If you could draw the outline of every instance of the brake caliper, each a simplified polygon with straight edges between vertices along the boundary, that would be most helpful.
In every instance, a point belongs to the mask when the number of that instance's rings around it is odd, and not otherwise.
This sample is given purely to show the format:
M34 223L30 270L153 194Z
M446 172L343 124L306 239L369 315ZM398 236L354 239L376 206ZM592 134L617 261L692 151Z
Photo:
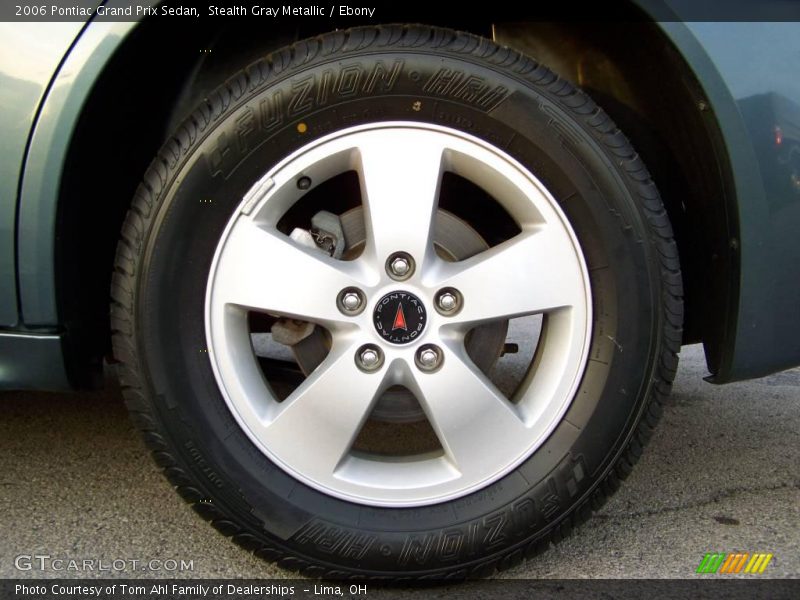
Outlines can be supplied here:
M325 211L320 211L314 215L311 221L312 225L311 234L313 236L317 246L335 259L340 259L344 253L345 247L345 239L341 221L338 215Z
M294 228L289 237L299 244L310 248L314 248L336 259L340 259L345 249L345 238L341 221L338 215L325 211L320 211L312 217L310 230ZM310 322L282 317L272 325L271 330L273 340L284 345L293 346L311 335L316 327Z

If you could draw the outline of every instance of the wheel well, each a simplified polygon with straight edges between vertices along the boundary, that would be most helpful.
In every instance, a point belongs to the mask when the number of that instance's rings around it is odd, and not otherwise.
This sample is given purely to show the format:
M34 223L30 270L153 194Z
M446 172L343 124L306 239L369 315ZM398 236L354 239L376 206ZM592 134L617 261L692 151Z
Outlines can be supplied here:
M119 230L141 176L168 134L191 110L195 101L222 82L226 74L285 44L328 30L311 21L307 28L289 31L236 23L219 27L216 22L178 29L146 20L125 40L93 88L71 142L60 193L56 258L60 318L68 334L72 380L82 387L96 383L103 357L110 354L108 302L113 259ZM569 23L445 24L488 37L533 56L565 78L584 88L630 137L649 168L663 196L679 244L686 297L686 321L684 343L705 340L711 371L723 332L728 301L727 284L733 272L726 241L737 236L726 229L726 161L720 158L719 132L690 71L656 25L639 21L622 25Z
M709 369L716 372L725 340L727 317L734 301L731 285L739 277L728 240L738 239L736 216L728 213L728 207L735 205L727 156L718 125L697 81L684 60L656 24L633 20L627 23L572 23L564 24L530 23L495 25L495 36L498 41L535 57L566 79L583 88L606 111L629 138L643 159L659 189L674 230L680 254L685 296L684 343L704 342Z

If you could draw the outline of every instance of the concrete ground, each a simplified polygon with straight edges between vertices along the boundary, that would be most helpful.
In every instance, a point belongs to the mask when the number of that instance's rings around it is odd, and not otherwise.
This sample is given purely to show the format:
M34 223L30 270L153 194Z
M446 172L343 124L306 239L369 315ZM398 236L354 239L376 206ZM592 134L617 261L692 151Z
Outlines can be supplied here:
M769 552L775 555L763 576L800 578L800 368L755 381L718 387L703 382L705 367L700 347L685 347L672 399L655 435L634 473L606 506L570 538L541 557L501 574L513 578L691 578L705 552ZM139 576L245 577L250 578L290 577L294 574L257 559L221 537L182 502L158 472L128 420L119 393L113 390L79 395L32 393L0 393L0 577ZM30 564L25 555L48 555L54 559L96 560L108 567L113 561L192 560L192 571L122 572L70 572L68 563L58 563L63 570L45 569L17 570L14 559L23 568Z

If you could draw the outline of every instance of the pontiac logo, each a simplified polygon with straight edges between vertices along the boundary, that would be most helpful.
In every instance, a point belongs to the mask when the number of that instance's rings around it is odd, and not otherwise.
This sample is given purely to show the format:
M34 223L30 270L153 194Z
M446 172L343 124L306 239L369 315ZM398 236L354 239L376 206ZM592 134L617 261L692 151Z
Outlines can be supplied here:
M397 329L401 329L407 332L407 326L402 303L399 303L393 324L392 331Z
M409 343L417 339L424 329L427 321L426 311L421 300L409 292L401 291L387 293L377 302L373 315L373 321L378 332L385 340L394 344L404 344Z

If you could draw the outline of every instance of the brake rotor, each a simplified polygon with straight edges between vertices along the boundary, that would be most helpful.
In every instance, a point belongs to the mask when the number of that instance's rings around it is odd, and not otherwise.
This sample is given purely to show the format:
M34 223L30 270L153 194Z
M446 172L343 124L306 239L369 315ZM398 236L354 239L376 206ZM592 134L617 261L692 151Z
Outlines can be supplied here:
M438 257L451 262L464 260L488 249L488 243L466 222L449 212L438 209L434 226L434 244ZM507 335L508 321L499 321L477 327L470 332L465 339L466 350L471 359L482 372L488 374L501 354ZM425 419L424 412L413 394L404 387L394 386L383 393L376 403L370 418L390 422L413 422ZM316 327L313 333L292 347L297 363L307 377L324 359L330 350L330 342L327 332L322 328ZM356 207L342 214L340 218L346 244L342 260L352 260L360 254L366 241L366 231L362 207Z

